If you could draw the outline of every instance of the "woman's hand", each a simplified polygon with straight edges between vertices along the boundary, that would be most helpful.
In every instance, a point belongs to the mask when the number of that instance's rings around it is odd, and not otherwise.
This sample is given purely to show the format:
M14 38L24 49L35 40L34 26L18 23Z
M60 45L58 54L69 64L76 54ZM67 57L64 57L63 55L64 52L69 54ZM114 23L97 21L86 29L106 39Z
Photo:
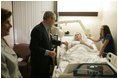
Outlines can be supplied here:
M101 54L97 55L101 58Z

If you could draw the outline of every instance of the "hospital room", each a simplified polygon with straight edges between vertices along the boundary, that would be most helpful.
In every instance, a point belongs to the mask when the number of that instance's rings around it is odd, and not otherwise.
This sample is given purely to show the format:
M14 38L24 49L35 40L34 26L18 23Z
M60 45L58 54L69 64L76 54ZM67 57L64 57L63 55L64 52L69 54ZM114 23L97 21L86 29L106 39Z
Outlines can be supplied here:
M1 3L1 70L1 78L117 78L117 0L54 0L49 0L21 1L6 1L2 0Z

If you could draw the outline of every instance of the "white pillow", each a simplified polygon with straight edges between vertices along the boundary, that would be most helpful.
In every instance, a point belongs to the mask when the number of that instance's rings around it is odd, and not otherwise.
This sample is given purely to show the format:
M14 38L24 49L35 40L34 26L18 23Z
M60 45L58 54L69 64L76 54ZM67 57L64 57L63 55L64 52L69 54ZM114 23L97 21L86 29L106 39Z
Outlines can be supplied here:
M63 36L61 39L62 42L66 42L64 41L70 42L74 40L74 37L76 33L74 35L70 36ZM83 42L84 41L87 41L87 38L85 34L83 33L81 33L82 37Z
M87 41L87 37L86 36L84 33L81 33L82 39L83 41Z

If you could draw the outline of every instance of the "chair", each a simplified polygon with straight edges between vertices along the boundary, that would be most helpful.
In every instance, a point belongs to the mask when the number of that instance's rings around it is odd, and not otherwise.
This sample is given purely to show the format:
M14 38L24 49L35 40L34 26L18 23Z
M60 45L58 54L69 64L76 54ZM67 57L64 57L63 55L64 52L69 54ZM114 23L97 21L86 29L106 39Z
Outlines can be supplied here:
M20 44L15 44L13 49L19 58L20 57L24 59L20 62L18 62L19 69L21 73L24 78L29 78L30 76L31 71L30 58L31 52L30 54L29 44L22 43Z

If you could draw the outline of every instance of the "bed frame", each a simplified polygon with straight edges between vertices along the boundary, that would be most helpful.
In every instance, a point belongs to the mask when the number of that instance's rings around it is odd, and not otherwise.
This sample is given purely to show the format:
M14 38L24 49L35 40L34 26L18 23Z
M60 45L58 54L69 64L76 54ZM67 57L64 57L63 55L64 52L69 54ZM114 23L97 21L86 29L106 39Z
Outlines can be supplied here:
M106 60L107 58L107 62L117 73L117 56L110 52L107 54Z

